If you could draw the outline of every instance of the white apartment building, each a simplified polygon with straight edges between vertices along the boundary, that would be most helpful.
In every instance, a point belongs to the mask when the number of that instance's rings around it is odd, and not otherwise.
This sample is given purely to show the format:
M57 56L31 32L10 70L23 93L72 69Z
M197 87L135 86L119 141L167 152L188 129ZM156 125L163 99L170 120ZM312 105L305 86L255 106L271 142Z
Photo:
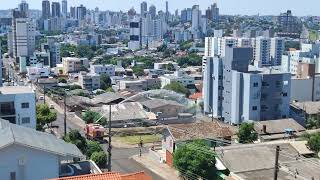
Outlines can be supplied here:
M10 35L14 36L9 38L12 38L13 46L13 56L17 58L17 57L24 56L31 56L35 50L35 26L33 22L30 19L26 18L16 18L15 21L15 26L13 26L13 33Z
M6 87L0 87L0 118L3 119L7 120L12 123L15 124L35 129L36 127L36 110L35 93L30 87L22 86L8 86Z
M282 61L282 56L285 49L284 43L284 39L280 38L271 38L271 47L270 52L271 60L271 64L274 66L280 66Z
M260 37L259 37L254 40L254 49L253 53L254 58L255 66L260 67L267 66L271 65L270 60L270 56L271 42L270 38Z
M141 27L140 29L141 23L137 17L136 19L131 21L129 25L130 27L130 40L128 44L128 48L132 50L136 50L140 49L141 45Z
M93 74L84 72L80 72L78 78L78 82L79 84L82 88L83 89L91 90L95 90L100 88L100 75L98 74Z
M45 78L49 77L50 71L50 67L46 66L45 68L42 64L37 64L36 66L32 67L27 67L27 76L28 80L33 81L39 78Z
M89 66L89 60L86 58L80 58L70 57L66 57L62 59L63 69L63 73L65 74L79 72L83 70L84 68L88 68Z
M234 47L237 47L238 45L238 40L237 38L229 37L206 37L205 40L205 52L204 56L208 57L212 57L217 56L224 57L225 55L225 50L227 45Z
M92 74L96 74L100 75L102 74L106 74L110 76L115 76L115 66L110 64L106 65L90 65L90 73Z

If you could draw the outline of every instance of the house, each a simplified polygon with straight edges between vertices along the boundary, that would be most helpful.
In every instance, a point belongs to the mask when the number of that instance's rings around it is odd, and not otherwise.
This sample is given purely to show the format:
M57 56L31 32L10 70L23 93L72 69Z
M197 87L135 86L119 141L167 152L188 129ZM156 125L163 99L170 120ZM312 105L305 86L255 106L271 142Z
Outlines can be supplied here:
M165 118L178 117L179 113L182 113L185 109L184 105L181 104L175 101L170 100L158 99L152 99L150 100L149 100L142 102L141 103L146 111L149 112L155 113L158 117L158 119Z
M320 102L318 101L313 102L311 101L308 101L304 102L292 102L290 105L290 116L293 118L302 125L305 126L306 124L306 120L310 118L317 118L320 111Z
M276 140L294 138L302 135L306 130L305 128L298 123L293 119L278 119L280 120L276 120L262 121L254 122L254 128L258 135L258 139L260 142Z
M143 126L144 123L148 123L148 121L150 117L154 117L153 113L149 113L144 110L142 105L138 102L124 102L126 103L114 104L116 105L111 105L111 112L112 116L111 121L112 127L130 127ZM101 107L95 107L89 108L93 111L98 112L102 115L105 115L105 117L108 117L110 110L110 109L109 105L104 105Z
M273 178L275 162L276 148L278 145L280 149L279 159L279 163L278 180L282 180L295 179L299 180L308 179L318 178L320 176L320 172L318 170L320 161L315 158L305 158L302 153L301 148L296 149L291 143L281 142L274 143L267 142L269 143L249 144L235 145L216 148L216 153L219 159L230 172L230 174L234 179L241 180L257 179L272 180Z
M36 99L34 90L32 88L25 86L8 86L4 87L0 87L0 118L4 119L14 124L15 124L35 129L36 127Z
M173 165L173 152L177 149L179 144L190 141L195 140L208 140L209 145L214 147L220 145L229 144L232 136L233 136L233 132L227 127L219 125L219 123L215 121L213 122L208 122L202 121L197 123L184 124L174 125L168 125L163 131L162 146L162 150L165 151L165 160L168 165L171 166Z
M60 139L59 139L52 135L47 133L37 131L33 129L9 123L9 122L0 118L0 160L0 171L1 179L6 180L22 179L25 180L40 180L52 178L56 178L60 176L60 165L64 162L73 161L74 157L80 159L84 157L80 151L75 145L67 143Z
M92 175L94 174L88 175L77 176L61 178L51 179L49 180L152 180L152 178L150 176L143 172L134 173L126 174L121 174L117 172L109 172L105 173L99 174Z

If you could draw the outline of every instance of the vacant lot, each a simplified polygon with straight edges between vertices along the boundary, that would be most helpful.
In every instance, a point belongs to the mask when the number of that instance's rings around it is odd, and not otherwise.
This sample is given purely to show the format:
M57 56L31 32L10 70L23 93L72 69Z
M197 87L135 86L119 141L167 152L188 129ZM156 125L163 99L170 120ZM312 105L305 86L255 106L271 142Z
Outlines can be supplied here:
M140 143L140 139L142 140L144 144L146 143L150 143L157 142L161 141L161 135L157 134L155 135L141 135L129 136L117 137L113 137L113 140L116 141L120 141L122 143L133 145L138 144Z

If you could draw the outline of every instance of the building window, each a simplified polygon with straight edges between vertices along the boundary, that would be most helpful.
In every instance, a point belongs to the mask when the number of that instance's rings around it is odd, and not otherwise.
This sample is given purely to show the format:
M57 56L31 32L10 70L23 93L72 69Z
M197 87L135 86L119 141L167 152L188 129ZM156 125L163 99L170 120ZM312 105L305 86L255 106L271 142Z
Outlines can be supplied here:
M29 103L21 103L21 108L25 109L28 108L29 108Z
M22 124L29 124L30 122L30 117L23 117L21 121Z
M253 106L252 109L254 111L258 110L257 109L257 106Z
M253 82L253 87L258 87L258 83L256 81L254 84Z
M262 86L264 87L268 87L270 85L266 82L262 82Z
M10 172L10 180L16 180L16 172Z
M280 81L276 81L276 87L280 87L281 86L281 82Z

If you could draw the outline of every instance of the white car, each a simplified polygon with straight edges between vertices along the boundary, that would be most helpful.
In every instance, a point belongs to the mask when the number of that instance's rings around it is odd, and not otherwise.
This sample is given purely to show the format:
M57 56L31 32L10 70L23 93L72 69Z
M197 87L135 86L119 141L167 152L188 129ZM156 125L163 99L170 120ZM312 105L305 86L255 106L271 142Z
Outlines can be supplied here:
M44 100L44 96L40 96L39 99L40 100Z

